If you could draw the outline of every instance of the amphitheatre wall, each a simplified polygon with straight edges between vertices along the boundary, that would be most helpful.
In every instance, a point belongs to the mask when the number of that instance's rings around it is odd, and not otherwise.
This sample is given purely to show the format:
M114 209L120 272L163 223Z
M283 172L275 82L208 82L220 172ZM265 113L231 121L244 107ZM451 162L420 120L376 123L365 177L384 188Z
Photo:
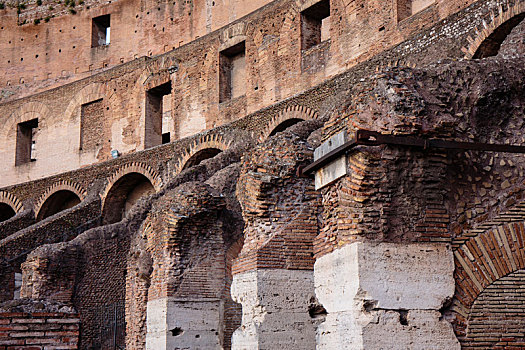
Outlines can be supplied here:
M412 16L387 25L383 22L392 18L392 8L377 7L378 15L370 16L374 3L361 7L331 4L331 18L337 18L337 13L356 11L355 23L339 20L330 24L330 39L305 50L301 50L300 9L309 8L307 3L275 2L244 18L178 49L152 58L143 57L91 77L41 93L2 104L0 110L5 119L0 135L4 141L0 153L0 159L6 166L2 168L3 186L34 180L110 159L113 151L125 154L145 149L162 142L161 134L169 134L170 142L238 119L310 89L349 67L374 56L427 26L436 25L436 29L423 31L405 44L396 46L382 56L381 66L402 63L411 65L428 63L439 57L461 58L468 54L471 44L479 34L477 30L498 10L497 4L478 2L456 16L457 20L439 23L440 19L454 10L439 1ZM244 74L225 82L222 72L231 66L231 48L244 49ZM236 87L245 88L244 94L237 96L223 96L222 90ZM34 150L30 151L26 138L19 138L20 130L31 133ZM365 40L361 38L378 36L378 40ZM231 71L231 78L243 67ZM370 59L369 66L379 61ZM372 26L370 20L379 21ZM162 109L162 122L158 115Z
M241 38L220 34L235 30L237 24L195 42L195 46L211 40L209 77L194 76L207 62L195 58L189 70L192 44L152 59L142 58L63 87L0 106L6 110L18 110L17 119L36 112L46 116L42 133L61 119L54 114L65 106L82 118L82 104L99 121L107 110L113 125L99 125L98 132L110 134L126 113L131 147L127 152L117 141L79 168L78 162L61 174L26 173L28 183L16 178L0 192L0 199L19 213L0 225L0 229L15 233L0 240L4 264L1 279L11 283L22 266L24 296L73 303L87 332L80 335L82 348L98 337L93 333L104 321L96 318L97 308L107 302L117 303L127 319L126 343L134 348L155 349L184 343L199 346L219 345L229 348L334 348L335 344L352 344L362 348L445 348L501 346L520 346L524 340L513 329L524 316L520 307L502 308L503 298L518 306L525 265L523 183L523 157L517 154L449 151L392 146L361 146L344 156L345 176L316 192L311 179L301 176L300 168L312 161L314 149L342 131L351 136L360 128L401 136L495 143L523 144L523 42L525 1L502 4L482 0L432 25L422 19L427 15L456 11L438 1L415 15L400 20L395 27L415 31L401 45L371 48L352 62L341 33L333 33L329 41L303 51L280 71L269 52L261 65L272 65L284 75L267 75L247 64L249 74L261 78L258 91L222 102L219 52L224 52L229 61L244 46L248 59L276 47L288 51L294 43L257 42L258 22L271 23L291 17L267 18L240 27L247 28ZM194 122L180 125L173 142L148 148L146 142L147 127L141 120L148 93L161 94L170 82L173 116L185 116ZM73 193L81 203L33 224L58 192ZM203 128L190 112L193 103L208 108ZM135 195L147 195L135 205L126 195L133 187L142 188ZM323 63L324 71L303 70L305 62ZM327 62L309 55L324 48L328 48ZM118 147L124 155L109 160L108 151ZM189 307L198 310L181 319L175 316ZM68 88L75 92L74 104L64 97ZM431 27L416 33L418 19ZM284 3L274 3L253 15L262 18L265 10ZM189 82L178 80L186 68ZM127 80L137 82L134 88L124 86ZM331 11L343 5L333 1ZM96 264L105 253L105 264ZM278 57L294 57L289 51ZM112 289L104 296L104 286Z

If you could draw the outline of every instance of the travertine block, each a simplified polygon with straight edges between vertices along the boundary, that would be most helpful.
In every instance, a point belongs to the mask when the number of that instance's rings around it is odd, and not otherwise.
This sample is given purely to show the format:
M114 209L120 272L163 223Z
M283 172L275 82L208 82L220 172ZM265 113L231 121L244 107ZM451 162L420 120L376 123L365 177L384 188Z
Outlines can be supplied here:
M398 349L460 349L450 324L440 319L439 309L454 294L453 265L452 252L448 246L443 244L415 244L405 245L386 243L353 243L345 246L319 259L315 265L315 274L316 296L327 311L327 319L317 328L317 349L375 349L379 348Z
M232 349L315 349L315 328L308 312L308 307L313 297L313 271L266 269L246 272L234 276L231 293L234 300L242 304L243 308L242 325L235 332L232 339Z

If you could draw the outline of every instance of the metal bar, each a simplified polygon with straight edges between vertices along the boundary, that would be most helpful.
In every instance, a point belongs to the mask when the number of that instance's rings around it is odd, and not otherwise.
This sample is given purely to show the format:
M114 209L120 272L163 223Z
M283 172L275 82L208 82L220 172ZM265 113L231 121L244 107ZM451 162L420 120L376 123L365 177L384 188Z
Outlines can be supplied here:
M304 168L302 170L302 174L307 174L312 172L320 168L334 160L338 158L341 154L345 153L353 148L357 145L356 139L352 139L335 149L331 151L325 155Z
M358 145L376 146L383 145L392 145L414 147L426 149L430 148L460 150L468 150L511 153L525 153L525 146L519 145L491 144L484 143L466 142L451 141L439 139L426 139L415 137L389 135L385 135L378 132L360 129L356 131L355 137L350 141L335 149L302 169L301 173L307 175L336 159Z

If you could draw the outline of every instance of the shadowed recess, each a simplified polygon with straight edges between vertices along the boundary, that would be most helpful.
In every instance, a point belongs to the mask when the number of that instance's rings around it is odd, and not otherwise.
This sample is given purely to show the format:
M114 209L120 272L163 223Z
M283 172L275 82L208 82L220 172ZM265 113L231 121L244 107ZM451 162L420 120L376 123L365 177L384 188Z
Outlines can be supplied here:
M103 214L103 224L109 224L118 222L122 220L126 214L141 197L155 193L155 189L149 179L145 176L139 173L134 172L126 175L119 179L112 187L109 191L104 203Z
M39 212L37 216L37 221L39 221L67 209L71 208L75 206L81 202L80 198L76 194L71 191L67 190L62 190L56 192L47 199L41 207Z
M495 56L499 53L500 48L503 42L516 26L520 24L525 17L525 13L523 13L513 17L507 21L500 26L490 35L482 42L480 46L477 50L473 57L474 59L478 59L490 57Z
M204 160L212 158L222 152L220 149L214 148L209 148L198 151L192 157L190 157L184 166L182 170L184 170L196 165L200 164Z
M6 221L7 220L16 215L16 213L14 209L9 205L5 203L0 203L0 222Z

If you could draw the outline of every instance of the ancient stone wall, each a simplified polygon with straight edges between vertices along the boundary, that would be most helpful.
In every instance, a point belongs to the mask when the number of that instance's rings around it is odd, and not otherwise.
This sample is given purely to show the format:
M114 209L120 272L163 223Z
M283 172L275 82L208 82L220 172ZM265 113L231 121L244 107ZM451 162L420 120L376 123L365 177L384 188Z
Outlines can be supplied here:
M160 349L189 345L206 348L258 348L331 349L346 343L355 348L441 348L519 346L523 339L514 332L522 316L519 306L524 262L523 156L514 154L428 149L389 145L357 147L343 157L345 176L316 192L312 178L301 176L301 168L312 161L314 149L340 131L352 136L357 129L368 129L398 136L493 143L523 143L523 80L525 75L521 45L523 2L513 2L497 9L494 2L479 1L426 31L416 34L414 28L438 11L453 12L462 3L423 2L394 9L416 11L421 4L431 5L412 16L397 12L397 25L414 31L411 39L319 85L328 75L316 79L314 65L320 62L328 68L337 55L324 55L344 33L339 33L298 57L302 76L288 77L290 82L307 81L290 88L277 84L272 87L278 101L298 90L303 93L249 114L271 102L250 94L217 105L219 94L211 96L209 77L220 80L217 62L201 66L199 59L181 63L168 54L161 58L129 63L118 68L123 74L120 89L128 77L135 77L140 88L127 100L157 105L169 86L184 93L188 100L172 97L172 110L185 110L200 123L202 114L196 113L191 98L204 96L203 105L213 104L207 122L229 123L206 133L55 176L2 189L18 209L39 211L56 190L69 190L83 200L80 205L57 214L0 241L0 249L19 266L29 250L46 242L44 235L31 236L49 224L51 241L72 240L35 249L23 265L23 296L69 302L79 310L82 323L81 349L99 345L104 322L100 306L111 304L125 310L127 347ZM271 41L252 46L258 27L234 23L221 34L210 51L231 64L244 54L247 63ZM124 213L124 208L112 207L130 191L138 178L150 183L155 193L137 202L129 212L73 238L57 235L70 219L79 227L83 209L102 220L106 212ZM94 85L72 84L79 92L71 111L93 123L105 138L119 127L96 124L96 116L104 112L103 82L115 72L109 71L91 79L101 79ZM313 2L293 6L292 13L308 17L310 29L324 25L308 11ZM11 286L0 293L11 294L15 265L3 266L1 282ZM50 114L44 106L31 102L16 115L23 120L28 113ZM479 52L490 53L496 45L501 54L471 61ZM503 27L508 40L493 41ZM282 2L269 5L279 17ZM137 117L144 134L151 125ZM30 98L48 99L56 90ZM279 42L274 44L285 50L297 47ZM207 78L196 78L195 72L211 72ZM177 83L184 72L190 84ZM196 121L183 132L193 133ZM264 18L264 23L278 22L277 18ZM105 146L100 161L112 147ZM141 100L150 94L156 101ZM470 58L436 61L441 58ZM262 91L272 84L257 86Z
M2 2L0 26L4 40L0 43L0 69L6 73L0 83L3 89L3 97L26 95L42 90L62 85L135 59L139 57L157 55L170 51L207 34L264 6L270 1L262 0L236 3L229 1L213 2L201 0L187 2L139 1L74 1L66 3L44 0L45 1ZM110 36L110 43L100 45L92 40L92 35L96 28L93 22L102 16L109 16Z
M80 321L77 314L69 307L60 304L38 301L31 301L27 299L13 302L8 305L2 304L0 312L0 349L4 350L25 349L77 349L78 345L80 330Z
M439 2L409 18L411 24L383 23L376 25L386 30L362 34L370 38L381 37L364 41L355 36L356 27L369 31L374 27L368 20L393 18L391 4L371 4L358 8L373 12L374 17L355 9L355 23L332 21L330 39L314 49L325 51L326 63L313 59L317 66L304 69L300 59L309 53L301 51L299 26L302 12L310 3L293 3L280 1L269 5L242 20L231 24L178 49L153 58L141 58L105 72L59 88L0 106L0 114L5 116L6 122L0 135L6 142L0 153L0 159L7 165L2 175L8 185L36 179L110 159L112 150L124 154L153 146L147 132L150 118L146 106L147 92L171 82L171 120L166 130L173 130L172 140L191 135L235 120L313 87L354 65L392 47L421 30L421 21L428 27L437 24L439 29L419 36L409 44L397 47L393 52L382 59L382 64L396 62L404 56L413 55L411 62L426 63L440 56L428 51L438 49L452 58L461 58L464 54L461 50L469 46L468 35L475 35L474 30L497 9L493 4L480 1L463 11L457 21L438 24L439 20L457 10ZM221 80L218 73L221 69L220 55L244 42L246 94L220 103ZM33 131L34 150L30 154L32 161L14 155L23 153L24 143L16 141L19 136L18 129L25 127ZM100 105L96 115L103 115L104 123L90 122L90 118L82 118L82 110L90 111L86 106L95 102ZM100 142L86 148L82 147L82 135L87 136L95 131L101 136ZM345 13L345 19L351 9L336 3L331 6L332 17Z

